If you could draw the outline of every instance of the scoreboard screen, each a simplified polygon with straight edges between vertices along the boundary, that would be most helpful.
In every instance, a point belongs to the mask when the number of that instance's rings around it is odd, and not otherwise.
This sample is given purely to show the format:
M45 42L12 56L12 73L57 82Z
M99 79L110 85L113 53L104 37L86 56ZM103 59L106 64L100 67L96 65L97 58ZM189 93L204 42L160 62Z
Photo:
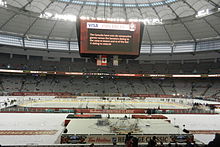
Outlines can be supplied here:
M109 21L87 20L80 20L79 25L79 34L78 38L80 51L81 56L92 54L98 55L102 54L107 55L118 55L139 56L143 29L143 25L139 22L115 22Z

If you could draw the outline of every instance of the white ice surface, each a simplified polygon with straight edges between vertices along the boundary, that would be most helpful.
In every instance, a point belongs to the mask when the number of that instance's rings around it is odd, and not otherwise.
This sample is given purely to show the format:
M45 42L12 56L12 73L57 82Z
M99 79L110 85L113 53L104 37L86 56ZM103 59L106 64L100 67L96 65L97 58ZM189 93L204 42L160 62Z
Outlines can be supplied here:
M220 130L220 115L175 115L171 114L169 115L164 115L167 116L169 120L170 119L172 124L177 125L181 128L183 129L184 128L183 125L185 125L185 129L190 130ZM202 142L207 144L208 143L214 139L215 135L200 134L196 134L195 136L194 134L195 139L199 140Z
M54 135L0 135L0 144L4 145L9 144L54 144L57 140L61 133L64 127L63 128L63 123L67 114L44 114L24 113L0 113L0 130L58 130L56 134Z
M58 130L58 132L54 135L23 135L25 136L20 135L18 136L14 135L8 136L10 135L3 135L5 136L0 135L0 143L4 145L5 144L54 144L57 140L63 129L62 125L65 118L67 114L48 114L14 113L0 113L0 130ZM171 120L171 124L178 125L183 129L183 125L185 125L185 128L189 130L220 130L220 115L175 115L171 114L169 115L165 115ZM207 143L212 140L213 140L214 136L215 135L208 135L198 134L200 135L195 135L195 138L205 143ZM125 115L123 114L112 114L111 117L122 117Z

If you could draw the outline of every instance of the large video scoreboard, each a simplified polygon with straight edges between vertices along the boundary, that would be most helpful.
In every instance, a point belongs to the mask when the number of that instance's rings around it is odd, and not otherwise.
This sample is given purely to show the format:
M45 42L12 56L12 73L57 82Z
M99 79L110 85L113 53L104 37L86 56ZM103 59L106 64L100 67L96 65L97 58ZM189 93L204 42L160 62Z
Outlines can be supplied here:
M108 21L88 20L80 20L78 29L79 35L78 39L79 43L80 53L81 56L96 55L120 55L135 56L139 56L143 29L143 25L139 22L116 22Z

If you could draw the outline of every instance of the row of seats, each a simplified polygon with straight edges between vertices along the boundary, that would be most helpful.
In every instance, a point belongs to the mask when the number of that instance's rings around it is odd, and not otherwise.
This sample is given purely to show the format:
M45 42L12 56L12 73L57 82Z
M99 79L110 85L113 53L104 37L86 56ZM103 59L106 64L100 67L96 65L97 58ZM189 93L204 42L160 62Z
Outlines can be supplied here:
M121 93L125 95L132 94L154 94L177 95L183 95L191 97L198 97L205 96L212 97L210 96L216 97L220 96L220 83L219 79L212 79L208 78L204 79L196 79L190 78L186 79L176 78L157 79L143 78L128 78L106 77L99 77L85 76L81 77L77 76L73 77L65 76L55 76L49 75L45 76L31 75L0 75L0 92L4 93L13 92L69 92L77 94L84 93L109 94L107 93Z

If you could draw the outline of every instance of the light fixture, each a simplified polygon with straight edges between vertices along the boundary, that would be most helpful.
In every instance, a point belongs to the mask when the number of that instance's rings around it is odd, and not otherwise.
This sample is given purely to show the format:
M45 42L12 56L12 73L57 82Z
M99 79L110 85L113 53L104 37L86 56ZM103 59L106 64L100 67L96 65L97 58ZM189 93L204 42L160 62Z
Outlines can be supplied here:
M5 7L7 7L7 2L4 0L0 0L0 6Z
M107 2L99 1L101 2L90 1L92 0L88 1L72 0L59 0L57 1L63 2L75 4L81 5L94 6L99 6L116 7L126 7L130 8L143 7L160 6L176 2L178 0L162 0L158 2L150 2L134 3L123 3Z
M204 9L206 10L202 10L198 11L196 16L197 18L206 16L210 14L210 13L209 9Z
M127 21L132 22L142 22L146 25L152 25L163 24L162 19L154 18L148 18L144 19L130 19Z
M146 25L154 25L163 24L162 19L154 18L138 19L134 18L136 19L130 19L127 21L132 22L142 22ZM109 21L124 22L127 20L123 18L107 18L99 17L95 18L93 17L81 16L80 19L83 20L104 20L102 21L106 20Z
M71 22L77 21L75 20L77 19L75 15L67 14L56 14L58 13L54 14L53 14L49 12L45 12L41 14L40 15L39 17L42 18L50 19L55 20L72 21Z
M53 15L53 14L49 12L45 12L39 15L41 16L38 17L43 18L44 18L48 19L52 17Z

